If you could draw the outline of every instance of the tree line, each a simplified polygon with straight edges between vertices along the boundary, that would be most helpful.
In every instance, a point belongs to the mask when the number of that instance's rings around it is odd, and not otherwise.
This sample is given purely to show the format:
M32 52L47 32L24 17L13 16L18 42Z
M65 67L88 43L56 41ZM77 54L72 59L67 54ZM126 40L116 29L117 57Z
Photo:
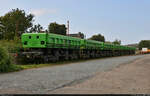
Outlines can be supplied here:
M36 33L43 32L59 34L63 35L67 35L66 29L67 29L65 25L66 24L59 24L55 22L49 24L47 29L45 31L43 28L40 24L36 24L36 25L32 23L35 21L34 18L35 16L32 14L26 14L24 10L21 10L18 8L15 9L13 9L7 13L3 16L0 16L0 39L11 40L20 39L22 33ZM94 40L104 42L105 42L105 38L104 36L100 34L95 34L97 35L94 35L87 39ZM119 44L120 46L121 42L121 41L116 39L114 42L110 42L108 43ZM80 34L82 39L84 39L85 36L84 35L82 32L77 33Z
M150 40L141 40L138 46L141 51L142 48L146 48L150 49Z
M34 15L32 14L26 14L24 10L21 10L17 8L18 9L13 9L9 12L5 14L6 15L0 17L0 39L13 40L18 37L19 39L22 33L31 33L35 32L34 33L38 32L38 33L42 31L43 29L43 27L39 24L35 25L33 24L34 20ZM58 24L55 21L54 23L50 23L48 27L48 28L49 29L44 31L54 33L59 34L66 35L66 27L63 23L62 25Z

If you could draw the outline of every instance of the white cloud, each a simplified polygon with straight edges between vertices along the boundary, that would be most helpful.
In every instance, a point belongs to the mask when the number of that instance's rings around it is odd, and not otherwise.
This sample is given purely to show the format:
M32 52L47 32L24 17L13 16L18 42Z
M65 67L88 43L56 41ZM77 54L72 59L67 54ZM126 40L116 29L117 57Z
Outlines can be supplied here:
M57 10L55 9L33 9L35 10L31 10L31 14L34 14L36 16L41 16L47 14L56 14L57 12Z

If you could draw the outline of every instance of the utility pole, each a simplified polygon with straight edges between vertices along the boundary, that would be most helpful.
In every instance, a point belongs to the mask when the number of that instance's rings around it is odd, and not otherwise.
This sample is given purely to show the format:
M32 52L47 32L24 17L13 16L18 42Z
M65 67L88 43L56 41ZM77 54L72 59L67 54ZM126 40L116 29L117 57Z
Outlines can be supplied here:
M67 22L67 34L69 37L69 19Z

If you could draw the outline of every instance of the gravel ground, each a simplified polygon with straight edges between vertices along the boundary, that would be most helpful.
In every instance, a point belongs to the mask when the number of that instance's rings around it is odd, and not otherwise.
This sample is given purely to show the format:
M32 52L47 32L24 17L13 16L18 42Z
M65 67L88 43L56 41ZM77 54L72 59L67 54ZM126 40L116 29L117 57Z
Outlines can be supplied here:
M84 62L80 62L64 65L49 67L40 68L34 69L22 70L24 71L10 73L4 74L0 74L0 93L21 93L25 94L30 93L35 93L37 94L50 92L63 87L74 84L83 82L85 80L93 76L98 72L101 72L113 69L114 68L119 65L123 64L128 63L136 59L144 57L146 55L138 55L136 56L124 56L120 57L106 58L93 60L89 60Z
M150 75L149 77L150 71L150 55L147 55L143 58L141 58L127 64L122 65L115 68L109 71L101 72L97 73L94 77L87 80L86 81L75 85L67 86L63 88L55 90L48 93L55 94L76 94L150 94Z

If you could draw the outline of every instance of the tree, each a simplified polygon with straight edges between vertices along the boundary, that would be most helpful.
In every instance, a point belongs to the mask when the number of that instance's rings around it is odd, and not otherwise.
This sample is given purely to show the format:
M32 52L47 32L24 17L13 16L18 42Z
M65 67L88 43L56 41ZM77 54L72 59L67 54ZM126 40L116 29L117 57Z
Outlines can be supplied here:
M105 41L105 43L110 44L111 44L113 43L109 41Z
M78 32L78 33L82 40L83 38L84 40L84 34L82 32Z
M40 33L41 31L42 29L43 31L43 27L39 24L33 26L29 29L29 33Z
M24 10L21 10L17 8L18 9L13 9L9 12L5 14L6 15L0 17L0 20L1 22L5 27L3 31L3 35L5 39L12 40L16 37L20 37L22 33L23 33L29 28L32 26L33 18L34 16L31 14L27 15Z
M138 46L141 51L142 48L146 48L150 49L150 40L142 40L140 41Z
M66 35L66 29L67 29L65 25L63 23L62 25L58 24L55 22L54 23L50 23L48 27L49 34L50 33L58 34L65 35Z
M105 37L103 35L99 34L98 35L94 35L90 38L88 39L93 40L104 42L105 42Z
M115 44L121 45L121 40L116 39L114 42L111 43Z

